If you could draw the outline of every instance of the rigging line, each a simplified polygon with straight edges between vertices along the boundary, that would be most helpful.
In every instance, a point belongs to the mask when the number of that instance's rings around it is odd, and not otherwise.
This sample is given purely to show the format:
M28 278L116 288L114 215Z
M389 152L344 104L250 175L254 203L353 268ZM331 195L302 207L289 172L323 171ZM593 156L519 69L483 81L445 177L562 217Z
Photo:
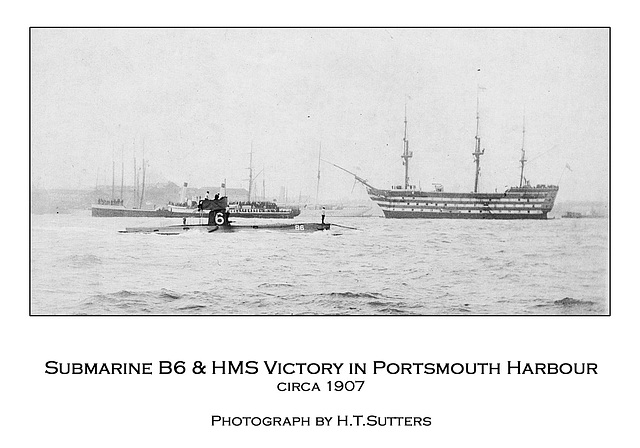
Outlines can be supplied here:
M361 229L356 228L342 225L332 223L331 226L333 226L343 228L354 230L360 231Z
M528 162L531 162L537 159L553 150L558 147L558 144L554 144L552 147L547 150L528 160Z

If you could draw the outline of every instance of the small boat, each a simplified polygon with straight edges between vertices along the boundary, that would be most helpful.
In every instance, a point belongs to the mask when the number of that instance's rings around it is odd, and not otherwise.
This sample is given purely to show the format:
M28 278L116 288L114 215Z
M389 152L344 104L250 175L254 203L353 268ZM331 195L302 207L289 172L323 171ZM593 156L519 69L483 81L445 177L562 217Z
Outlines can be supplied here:
M253 224L235 225L229 220L230 215L228 205L227 197L222 197L214 200L206 199L201 200L198 205L198 210L204 214L206 222L194 223L187 223L187 218L184 216L182 224L166 226L146 227L134 227L121 230L120 233L153 233L165 235L173 235L185 233L191 231L198 231L210 233L217 232L232 232L246 230L257 230L280 231L300 233L304 233L327 230L330 230L331 225L327 223L300 222L290 223ZM203 212L208 210L208 214Z

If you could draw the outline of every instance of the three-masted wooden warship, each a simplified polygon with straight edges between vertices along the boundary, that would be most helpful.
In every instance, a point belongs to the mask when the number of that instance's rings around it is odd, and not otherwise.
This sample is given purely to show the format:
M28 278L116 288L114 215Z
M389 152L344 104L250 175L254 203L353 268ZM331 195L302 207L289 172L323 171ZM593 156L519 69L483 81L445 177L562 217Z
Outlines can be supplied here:
M333 165L352 175L365 186L370 197L382 210L386 218L438 218L461 219L545 219L553 207L559 186L541 184L533 186L524 177L525 156L524 141L524 125L522 148L520 182L519 186L509 188L503 192L482 193L477 190L480 172L480 156L484 155L479 130L479 108L476 114L476 131L474 152L475 174L474 191L466 193L445 192L441 185L436 185L435 191L422 191L409 183L409 161L414 154L409 149L409 142L407 136L407 121L405 109L403 148L402 158L405 173L403 186L395 186L388 190L376 188L364 179L337 165Z

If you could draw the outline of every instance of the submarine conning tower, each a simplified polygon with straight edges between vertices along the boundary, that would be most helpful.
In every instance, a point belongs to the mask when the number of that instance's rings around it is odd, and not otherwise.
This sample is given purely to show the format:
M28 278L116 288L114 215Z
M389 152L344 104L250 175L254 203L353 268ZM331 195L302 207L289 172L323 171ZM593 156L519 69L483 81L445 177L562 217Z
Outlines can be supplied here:
M198 206L199 210L209 210L208 225L211 226L226 226L230 225L229 218L229 213L227 209L228 203L228 198L224 196L217 199L204 199L199 202Z

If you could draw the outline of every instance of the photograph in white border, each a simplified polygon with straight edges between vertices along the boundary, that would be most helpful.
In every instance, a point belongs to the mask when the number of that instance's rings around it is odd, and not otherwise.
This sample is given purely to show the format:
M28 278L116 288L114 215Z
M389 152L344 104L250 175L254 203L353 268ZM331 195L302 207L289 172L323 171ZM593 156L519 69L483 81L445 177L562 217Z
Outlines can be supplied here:
M30 307L31 315L394 315L610 315L609 274L610 132L610 29L604 28L31 28L30 33L31 278Z

